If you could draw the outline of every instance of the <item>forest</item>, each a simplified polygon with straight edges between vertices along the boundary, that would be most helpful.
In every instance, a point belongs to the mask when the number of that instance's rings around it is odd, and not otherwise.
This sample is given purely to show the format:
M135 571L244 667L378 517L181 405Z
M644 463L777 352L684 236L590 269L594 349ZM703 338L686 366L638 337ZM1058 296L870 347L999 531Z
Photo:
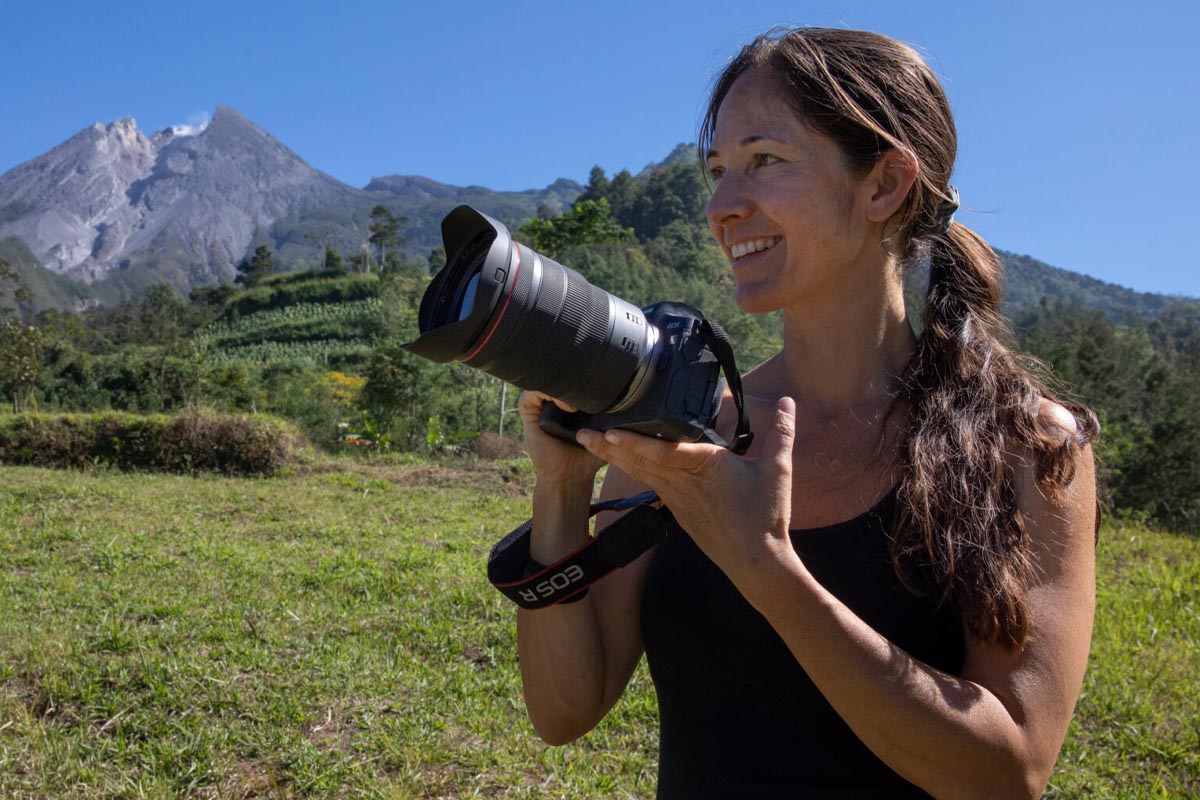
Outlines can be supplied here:
M282 264L266 245L241 262L237 282L193 289L186 298L162 283L124 304L72 312L31 309L18 274L0 262L0 387L12 411L174 413L193 408L273 415L292 422L318 446L332 450L353 449L367 458L384 451L466 456L494 451L519 452L519 426L511 411L517 391L474 369L430 363L404 352L399 345L416 337L416 309L431 275L446 262L443 251L420 254L403 248L404 219L380 207L372 217L371 248L348 258L327 245L322 265ZM1030 259L1003 254L1010 274L1005 307L1018 347L1045 367L1061 396L1091 406L1100 416L1104 435L1098 446L1107 513L1179 532L1200 533L1200 301L1181 299L1131 306L1131 292L1092 281L1085 292L1044 267L1037 288L1030 279ZM694 160L677 159L637 175L624 171L609 177L597 166L574 206L557 215L543 207L533 219L504 219L518 239L584 275L589 281L639 306L668 299L695 305L729 331L742 370L767 359L781 345L779 316L748 316L736 308L724 256L711 240L703 216L709 189ZM919 311L922 278L917 267L911 281L912 308Z

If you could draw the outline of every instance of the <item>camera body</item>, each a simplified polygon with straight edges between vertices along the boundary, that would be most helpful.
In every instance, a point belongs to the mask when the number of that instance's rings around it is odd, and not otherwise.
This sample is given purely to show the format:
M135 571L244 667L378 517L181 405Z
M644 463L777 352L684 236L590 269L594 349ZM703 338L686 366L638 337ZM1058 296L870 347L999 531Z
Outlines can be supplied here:
M663 302L642 309L589 283L582 275L512 239L505 225L467 206L456 207L442 221L442 235L448 258L423 295L418 318L420 337L402 347L417 355L439 363L456 360L522 388L542 392L580 410L569 414L548 403L541 422L545 431L573 444L575 431L583 427L601 430L618 427L669 440L696 441L712 431L725 389L714 327L695 309L683 303ZM726 374L733 368L731 351L727 352Z
M545 405L540 422L541 429L553 436L574 443L575 432L583 428L601 431L616 427L672 441L696 441L714 424L725 390L725 382L720 376L720 365L703 331L704 316L687 304L663 301L642 309L646 323L658 329L659 335L652 358L647 390L634 404L620 410L591 414L583 412L568 413L551 404Z

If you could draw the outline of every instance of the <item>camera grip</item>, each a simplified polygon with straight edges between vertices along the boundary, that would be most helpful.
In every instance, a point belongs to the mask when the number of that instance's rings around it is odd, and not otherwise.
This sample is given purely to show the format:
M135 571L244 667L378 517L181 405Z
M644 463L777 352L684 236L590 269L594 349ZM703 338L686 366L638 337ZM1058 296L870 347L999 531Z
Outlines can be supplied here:
M582 428L586 427L592 415L582 412L569 412L565 411L552 402L547 402L543 405L539 421L539 426L543 432L570 444L581 447L575 439L576 432Z

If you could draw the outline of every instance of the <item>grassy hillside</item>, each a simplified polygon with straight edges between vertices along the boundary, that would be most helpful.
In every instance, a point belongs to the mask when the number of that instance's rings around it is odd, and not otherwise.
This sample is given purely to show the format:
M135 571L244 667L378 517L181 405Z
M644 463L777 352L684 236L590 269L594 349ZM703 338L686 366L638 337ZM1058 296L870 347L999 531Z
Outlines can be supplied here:
M512 609L484 580L485 557L495 538L527 515L528 466L518 462L486 467L415 462L328 462L282 479L252 480L0 468L0 601L7 612L0 617L0 795L67 798L148 797L645 798L653 796L657 708L645 670L599 729L566 748L546 748L535 738L521 706ZM1186 797L1200 792L1200 703L1194 681L1200 670L1200 542L1135 528L1108 527L1101 533L1097 622L1091 669L1049 796L1064 798Z
M48 308L75 309L96 302L97 295L88 287L65 278L43 267L24 241L15 237L0 238L0 260L7 262L15 268L22 281L33 293L32 309L38 311Z
M369 354L372 337L380 330L379 277L373 274L349 275L331 275L320 273L294 272L274 276L263 284L234 294L226 299L221 317L196 332L192 340L216 364L250 363L258 364L306 361L328 365L343 365L361 362Z

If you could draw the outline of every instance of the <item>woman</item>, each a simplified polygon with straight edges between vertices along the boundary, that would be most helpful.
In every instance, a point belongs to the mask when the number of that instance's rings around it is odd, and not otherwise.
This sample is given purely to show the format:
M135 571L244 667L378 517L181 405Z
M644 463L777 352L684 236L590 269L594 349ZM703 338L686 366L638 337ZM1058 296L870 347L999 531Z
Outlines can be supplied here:
M596 585L581 601L518 614L518 635L526 704L538 733L549 743L568 742L593 728L618 699L644 650L661 705L659 797L934 796L1039 797L1049 778L1084 678L1094 605L1095 480L1089 443L1098 431L1091 411L1061 403L1004 341L997 257L979 237L951 218L958 201L949 181L957 145L951 113L938 81L913 49L880 35L846 30L801 29L760 37L742 51L717 80L704 125L701 150L715 185L706 216L729 259L741 310L784 313L784 349L744 377L756 443L744 458L707 444L667 443L623 431L578 433L586 452L547 438L536 425L545 396L526 392L520 403L531 458L537 469L531 556L542 564L556 561L585 541L592 480L603 462L611 463L601 496L618 498L652 487L674 513L679 527L653 552ZM930 274L921 335L915 336L902 298L902 267L928 261Z

